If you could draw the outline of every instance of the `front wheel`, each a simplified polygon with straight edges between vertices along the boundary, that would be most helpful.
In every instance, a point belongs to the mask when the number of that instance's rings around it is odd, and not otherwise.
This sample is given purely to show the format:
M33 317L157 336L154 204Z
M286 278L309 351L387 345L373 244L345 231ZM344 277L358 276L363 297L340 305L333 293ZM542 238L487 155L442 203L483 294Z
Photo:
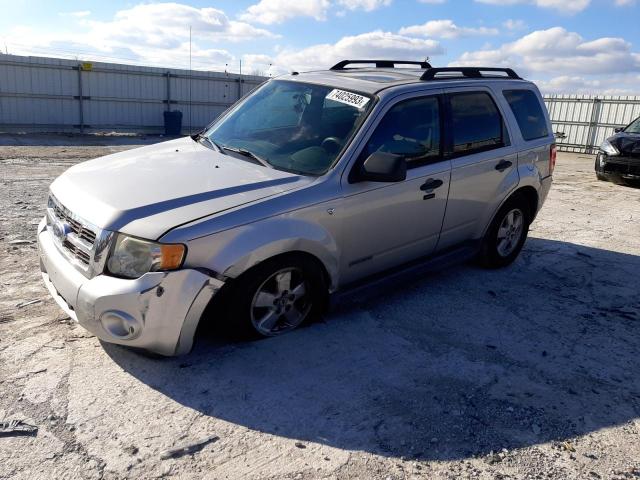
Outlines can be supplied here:
M278 336L297 328L322 312L326 296L326 291L321 270L312 259L293 257L267 260L243 275L236 287L230 303L231 319L238 332L255 337L269 337Z
M485 236L479 257L480 263L484 266L490 268L499 268L511 264L518 256L527 238L530 222L530 214L526 200L519 196L515 196L503 205L494 218Z

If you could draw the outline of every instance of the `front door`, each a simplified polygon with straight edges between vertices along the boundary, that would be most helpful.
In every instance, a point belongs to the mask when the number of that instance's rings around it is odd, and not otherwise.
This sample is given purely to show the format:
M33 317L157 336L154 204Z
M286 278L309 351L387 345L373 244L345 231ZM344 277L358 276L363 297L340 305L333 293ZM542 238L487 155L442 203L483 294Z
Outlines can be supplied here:
M436 247L446 207L450 176L450 162L442 157L441 97L437 94L401 100L388 107L366 143L348 178L343 179L342 232L343 246L341 261L341 283L346 284L368 275L384 270L432 253ZM393 183L357 181L357 172L366 158L377 150L402 155L407 163L407 177L404 181Z

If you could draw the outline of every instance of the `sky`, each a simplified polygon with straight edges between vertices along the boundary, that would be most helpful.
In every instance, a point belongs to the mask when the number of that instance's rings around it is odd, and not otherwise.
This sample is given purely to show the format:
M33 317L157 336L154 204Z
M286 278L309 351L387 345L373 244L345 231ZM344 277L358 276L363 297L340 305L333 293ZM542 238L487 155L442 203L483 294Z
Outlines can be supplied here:
M242 60L242 72L274 76L294 70L326 69L341 59L360 58L423 60L428 57L433 66L461 65L513 67L523 77L536 81L544 93L581 93L640 94L640 0L241 0L162 2L109 0L103 1L0 0L0 49L3 53L58 57L179 68L188 68L190 48L192 68L200 70L225 70L238 74Z

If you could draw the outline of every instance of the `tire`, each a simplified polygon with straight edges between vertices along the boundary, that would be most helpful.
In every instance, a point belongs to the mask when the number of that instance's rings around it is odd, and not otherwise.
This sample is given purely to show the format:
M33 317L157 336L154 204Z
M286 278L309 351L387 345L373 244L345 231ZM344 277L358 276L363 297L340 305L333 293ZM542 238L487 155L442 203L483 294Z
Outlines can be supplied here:
M321 267L314 260L302 255L291 254L264 261L251 269L236 280L228 302L228 320L234 334L247 338L273 337L287 333L317 318L324 312L327 302L327 289Z
M481 265L487 268L502 268L512 263L518 256L526 240L532 216L528 202L523 196L516 194L503 205L495 216L482 242L482 246L478 259Z
M596 172L596 174L597 180L602 181L608 181L608 178L601 174L602 173Z

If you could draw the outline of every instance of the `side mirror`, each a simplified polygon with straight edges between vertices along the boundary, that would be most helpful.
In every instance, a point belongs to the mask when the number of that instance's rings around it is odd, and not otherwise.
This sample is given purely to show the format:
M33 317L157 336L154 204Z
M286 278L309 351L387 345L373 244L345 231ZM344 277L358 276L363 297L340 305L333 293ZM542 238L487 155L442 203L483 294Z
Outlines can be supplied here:
M362 166L361 172L358 176L358 181L391 182L399 182L406 179L406 161L402 156L384 152L373 152L365 161Z
M624 127L618 127L614 129L615 134L616 133L619 133L623 131L624 129Z

